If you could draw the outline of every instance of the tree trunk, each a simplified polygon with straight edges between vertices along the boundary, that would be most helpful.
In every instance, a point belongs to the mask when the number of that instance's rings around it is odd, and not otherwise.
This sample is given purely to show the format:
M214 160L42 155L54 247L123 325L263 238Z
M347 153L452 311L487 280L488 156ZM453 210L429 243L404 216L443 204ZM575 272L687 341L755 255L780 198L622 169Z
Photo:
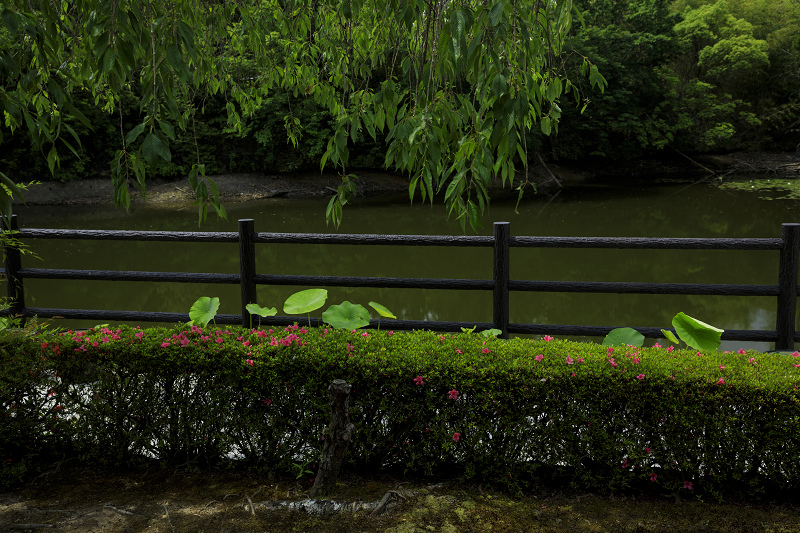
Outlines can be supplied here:
M334 491L339 472L346 452L352 437L354 426L349 419L349 396L352 386L344 381L336 379L329 387L331 399L331 415L330 424L324 431L325 441L318 471L314 483L309 493L311 497L321 494L329 494Z

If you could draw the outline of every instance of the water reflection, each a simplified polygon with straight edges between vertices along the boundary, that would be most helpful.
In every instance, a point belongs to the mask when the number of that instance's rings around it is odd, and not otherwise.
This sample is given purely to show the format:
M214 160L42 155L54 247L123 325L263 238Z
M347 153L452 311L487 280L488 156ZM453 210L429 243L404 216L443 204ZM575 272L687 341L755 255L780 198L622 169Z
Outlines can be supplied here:
M798 200L761 200L746 192L722 191L704 184L631 188L591 187L561 191L557 196L529 195L514 214L514 201L494 201L479 234L491 235L493 220L511 221L511 235L671 237L779 237L781 222L798 222ZM777 284L777 252L720 251L511 249L511 278L516 279L576 281L610 281ZM549 293L511 293L511 322L624 326L667 326L678 310L725 329L773 329L775 318L775 298ZM386 247L258 244L257 273L489 279L492 271L491 250L479 248ZM234 244L32 241L32 247L43 261L22 260L27 267L238 273L238 252ZM199 295L220 296L222 313L239 313L239 289L235 286L195 284L26 280L27 302L33 306L185 312ZM491 292L466 291L329 288L329 303L379 301L402 319L491 322ZM32 207L20 209L20 227L197 231L195 213L135 206L130 213L104 206ZM443 206L416 204L401 198L391 201L365 201L348 208L339 233L422 234L461 235L459 222L445 220ZM210 219L202 231L237 231L237 218L255 218L256 231L299 232L329 232L324 223L325 199L309 201L273 199L228 205L229 221ZM289 294L304 287L258 286L259 304L279 307ZM66 327L81 327L94 325L85 321L63 321ZM749 343L747 347L769 349L765 343ZM746 343L737 342L722 348L741 347Z

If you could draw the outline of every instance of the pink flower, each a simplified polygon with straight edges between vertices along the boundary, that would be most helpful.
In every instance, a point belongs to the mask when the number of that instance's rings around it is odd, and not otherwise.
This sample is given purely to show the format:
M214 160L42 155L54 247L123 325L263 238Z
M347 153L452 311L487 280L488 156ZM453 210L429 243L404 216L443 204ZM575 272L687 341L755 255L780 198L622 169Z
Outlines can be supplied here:
M720 370L721 369L725 369L725 366L721 365L719 365Z
M439 336L440 342L444 342L445 338L443 335L441 335Z
M614 348L613 347L609 347L607 350L607 356L609 356L614 352Z
M462 433L456 432L455 432L452 437L454 441L458 442L460 440L461 434Z
M263 401L264 404L266 404L266 406L270 406L272 402L272 400L267 398L266 397Z
M393 335L393 331L389 331L387 334L388 336L392 336Z
M716 383L716 384L721 385L725 383L724 378L719 378L719 379Z
M253 366L254 366L254 361L251 359L247 359L246 362L248 365Z
M609 358L609 360L608 360L612 367L616 367L619 365L615 362L614 358Z
M460 349L456 349L456 352L459 354L463 354L463 353Z
M566 356L566 364L570 365L574 364L574 360L570 356Z
M656 473L651 473L650 478L651 481L654 482L656 481L658 476L657 475Z
M667 349L668 352L672 352L674 350L674 346L669 346Z
M573 371L572 370L571 377L576 377L576 373Z
M367 332L363 332L362 335L362 337L366 339L367 338L369 337L369 333Z
M580 357L578 359L578 363L583 363L585 361L584 358Z
M796 351L791 354L792 357L800 357L800 351Z
M137 339L141 339L144 335L144 333L142 330L134 335Z
M800 364L795 364L794 366L795 368L800 367Z
M453 400L457 400L459 396L459 391L455 390L457 389L453 389L448 392L448 398Z
M222 337L219 337L218 339L217 337L215 341L219 344L223 343L224 341Z
M745 350L741 349L739 349L737 353L740 354L744 355L746 354Z
M651 454L652 453L652 449L648 448L650 447L645 447L647 448L644 448L644 450L647 454Z
M544 357L543 354L538 354L534 359L538 362L542 361L543 357Z
M543 340L548 342L554 340L554 338L548 335L544 335Z
M242 343L243 348L244 347L249 347L251 344L249 340Z
M422 376L420 375L419 375L415 377L413 381L417 384L415 385L424 385L424 381Z
M696 353L697 357L702 357L701 351L700 353L699 351Z
M171 344L168 342L164 342L159 345L163 348L165 348L169 346Z
M354 350L354 346L353 346L348 343L347 346L347 348L348 352L352 352Z
M637 374L637 379L640 380L644 379L645 377L645 375L643 374L639 374L638 376Z
M653 347L655 348L659 348L663 347L658 343L655 343Z
M753 364L753 365L757 364L756 359L752 357L748 359L749 364Z
M689 481L684 481L683 488L685 489L692 490L693 488L693 482Z
M626 469L628 466L628 461L629 460L625 459L622 464L621 467L622 469Z

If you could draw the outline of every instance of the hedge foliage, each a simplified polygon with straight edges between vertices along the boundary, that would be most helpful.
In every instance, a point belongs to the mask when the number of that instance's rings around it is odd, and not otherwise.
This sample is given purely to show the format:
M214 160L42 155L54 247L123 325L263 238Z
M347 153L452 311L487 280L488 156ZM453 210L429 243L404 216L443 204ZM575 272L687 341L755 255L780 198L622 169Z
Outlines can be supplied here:
M0 452L6 478L20 475L35 459L72 456L114 465L153 459L169 465L234 461L269 469L289 469L293 463L313 460L319 452L330 412L327 388L334 378L352 383L351 418L357 427L348 455L350 470L396 472L411 476L464 475L470 479L521 488L533 483L567 483L576 488L599 491L653 490L692 494L755 494L800 488L800 357L777 354L704 352L657 347L620 349L552 339L488 339L476 334L401 333L294 327L276 330L207 327L138 329L126 327L5 336L0 345Z

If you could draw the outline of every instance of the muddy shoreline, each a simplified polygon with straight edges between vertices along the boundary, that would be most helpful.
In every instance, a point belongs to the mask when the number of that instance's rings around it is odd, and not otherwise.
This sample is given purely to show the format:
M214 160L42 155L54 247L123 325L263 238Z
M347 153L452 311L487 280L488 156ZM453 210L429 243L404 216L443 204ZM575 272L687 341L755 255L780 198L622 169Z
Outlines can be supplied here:
M736 176L754 176L784 178L800 178L800 155L789 153L771 153L758 152L721 155L687 156L678 153L662 159L645 159L621 162L600 161L565 164L558 162L537 165L529 169L528 178L541 191L590 183L637 183L667 180L693 181L712 178L723 180ZM222 202L227 203L268 198L326 198L333 195L340 181L339 175L314 173L283 175L259 173L210 176L218 186ZM102 178L76 181L66 183L47 181L31 186L24 196L26 205L95 205L113 202L111 180ZM359 197L391 196L408 196L408 181L404 176L386 171L355 171ZM189 206L196 198L187 180L152 179L147 182L147 204L156 207L172 208ZM131 204L141 206L145 201L134 186L130 185ZM491 192L493 196L503 193L503 186L498 183ZM516 181L524 180L524 175L520 174Z

